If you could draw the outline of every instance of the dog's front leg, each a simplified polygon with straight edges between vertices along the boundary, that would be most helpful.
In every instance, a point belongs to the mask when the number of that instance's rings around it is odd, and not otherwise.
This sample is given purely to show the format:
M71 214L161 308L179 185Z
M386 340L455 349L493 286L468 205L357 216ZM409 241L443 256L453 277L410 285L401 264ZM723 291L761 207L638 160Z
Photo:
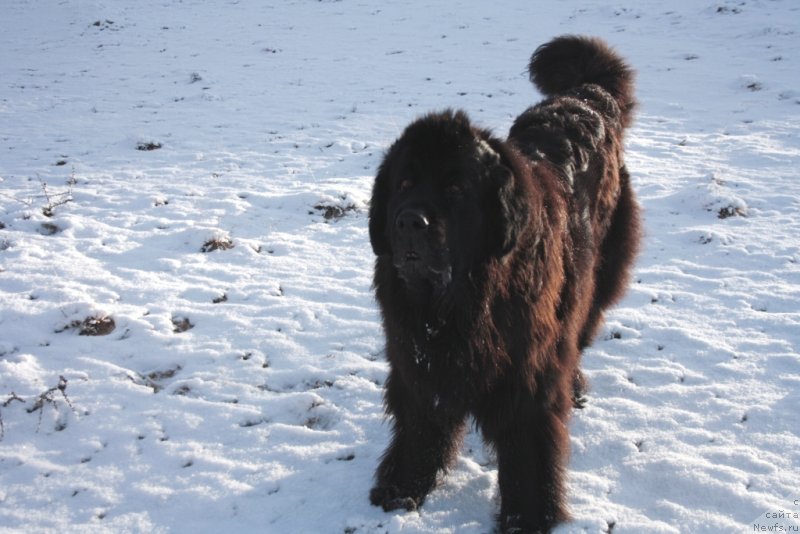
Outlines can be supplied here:
M425 498L435 485L438 472L446 468L457 453L464 427L464 415L447 413L419 401L419 391L412 390L390 373L386 388L386 410L393 418L393 428L392 439L376 472L376 483L370 494L371 503L387 511L397 509L415 510L423 503Z

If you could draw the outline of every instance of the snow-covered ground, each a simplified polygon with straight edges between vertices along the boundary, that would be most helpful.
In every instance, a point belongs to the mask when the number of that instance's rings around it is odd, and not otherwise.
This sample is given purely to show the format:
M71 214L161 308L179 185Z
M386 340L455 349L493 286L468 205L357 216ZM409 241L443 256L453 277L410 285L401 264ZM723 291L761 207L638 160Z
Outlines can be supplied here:
M569 500L574 519L558 532L707 532L800 531L800 5L794 0L565 1L452 2L343 0L286 2L178 0L3 0L0 28L0 532L273 532L278 533L491 532L496 508L496 465L477 434L469 434L456 465L418 513L384 513L367 502L372 473L389 436L380 401L386 370L379 316L370 290L372 258L367 235L366 204L380 155L408 121L432 108L463 107L479 122L503 135L516 115L539 98L524 74L533 48L561 33L588 33L606 38L638 69L639 116L628 138L628 164L646 215L646 238L630 291L583 359L591 387L588 405L573 416Z

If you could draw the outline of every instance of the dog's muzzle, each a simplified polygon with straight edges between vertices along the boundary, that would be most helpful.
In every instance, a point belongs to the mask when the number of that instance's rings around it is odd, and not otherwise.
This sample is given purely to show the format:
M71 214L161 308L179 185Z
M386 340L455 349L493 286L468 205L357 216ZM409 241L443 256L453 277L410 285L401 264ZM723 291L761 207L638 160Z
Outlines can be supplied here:
M394 263L401 278L411 285L420 280L426 280L437 286L445 286L450 283L452 270L449 264L447 249L445 245L440 243L430 219L423 210L415 208L403 208L398 212L394 222Z

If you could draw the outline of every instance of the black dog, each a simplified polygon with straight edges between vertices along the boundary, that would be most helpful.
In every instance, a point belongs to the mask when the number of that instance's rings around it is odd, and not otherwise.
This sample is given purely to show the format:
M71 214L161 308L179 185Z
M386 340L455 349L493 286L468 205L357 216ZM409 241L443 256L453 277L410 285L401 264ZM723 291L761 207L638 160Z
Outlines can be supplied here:
M467 416L472 415L497 454L501 501L500 528L508 533L547 530L568 517L563 488L569 442L567 425L573 402L581 396L583 381L579 368L580 350L590 343L605 309L623 294L639 240L639 212L623 160L623 133L635 108L631 69L599 39L565 36L539 47L530 60L530 77L548 99L519 115L505 142L472 125L463 111L431 114L411 124L390 148L378 172L372 194L369 229L376 260L374 284L383 319L390 370L385 392L386 410L393 418L393 438L376 473L370 501L386 510L418 508L435 485L438 471L445 469L457 453Z

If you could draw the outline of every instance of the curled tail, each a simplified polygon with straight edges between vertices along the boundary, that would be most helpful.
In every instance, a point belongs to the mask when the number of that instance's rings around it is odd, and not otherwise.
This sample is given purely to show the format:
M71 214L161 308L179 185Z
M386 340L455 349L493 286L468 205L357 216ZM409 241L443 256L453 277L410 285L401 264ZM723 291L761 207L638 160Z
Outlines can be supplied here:
M620 109L623 127L628 126L632 119L632 114L636 105L633 86L634 73L622 58L600 38L566 35L554 39L538 48L531 57L529 66L530 80L547 96L553 96L586 84L597 84L613 97Z

